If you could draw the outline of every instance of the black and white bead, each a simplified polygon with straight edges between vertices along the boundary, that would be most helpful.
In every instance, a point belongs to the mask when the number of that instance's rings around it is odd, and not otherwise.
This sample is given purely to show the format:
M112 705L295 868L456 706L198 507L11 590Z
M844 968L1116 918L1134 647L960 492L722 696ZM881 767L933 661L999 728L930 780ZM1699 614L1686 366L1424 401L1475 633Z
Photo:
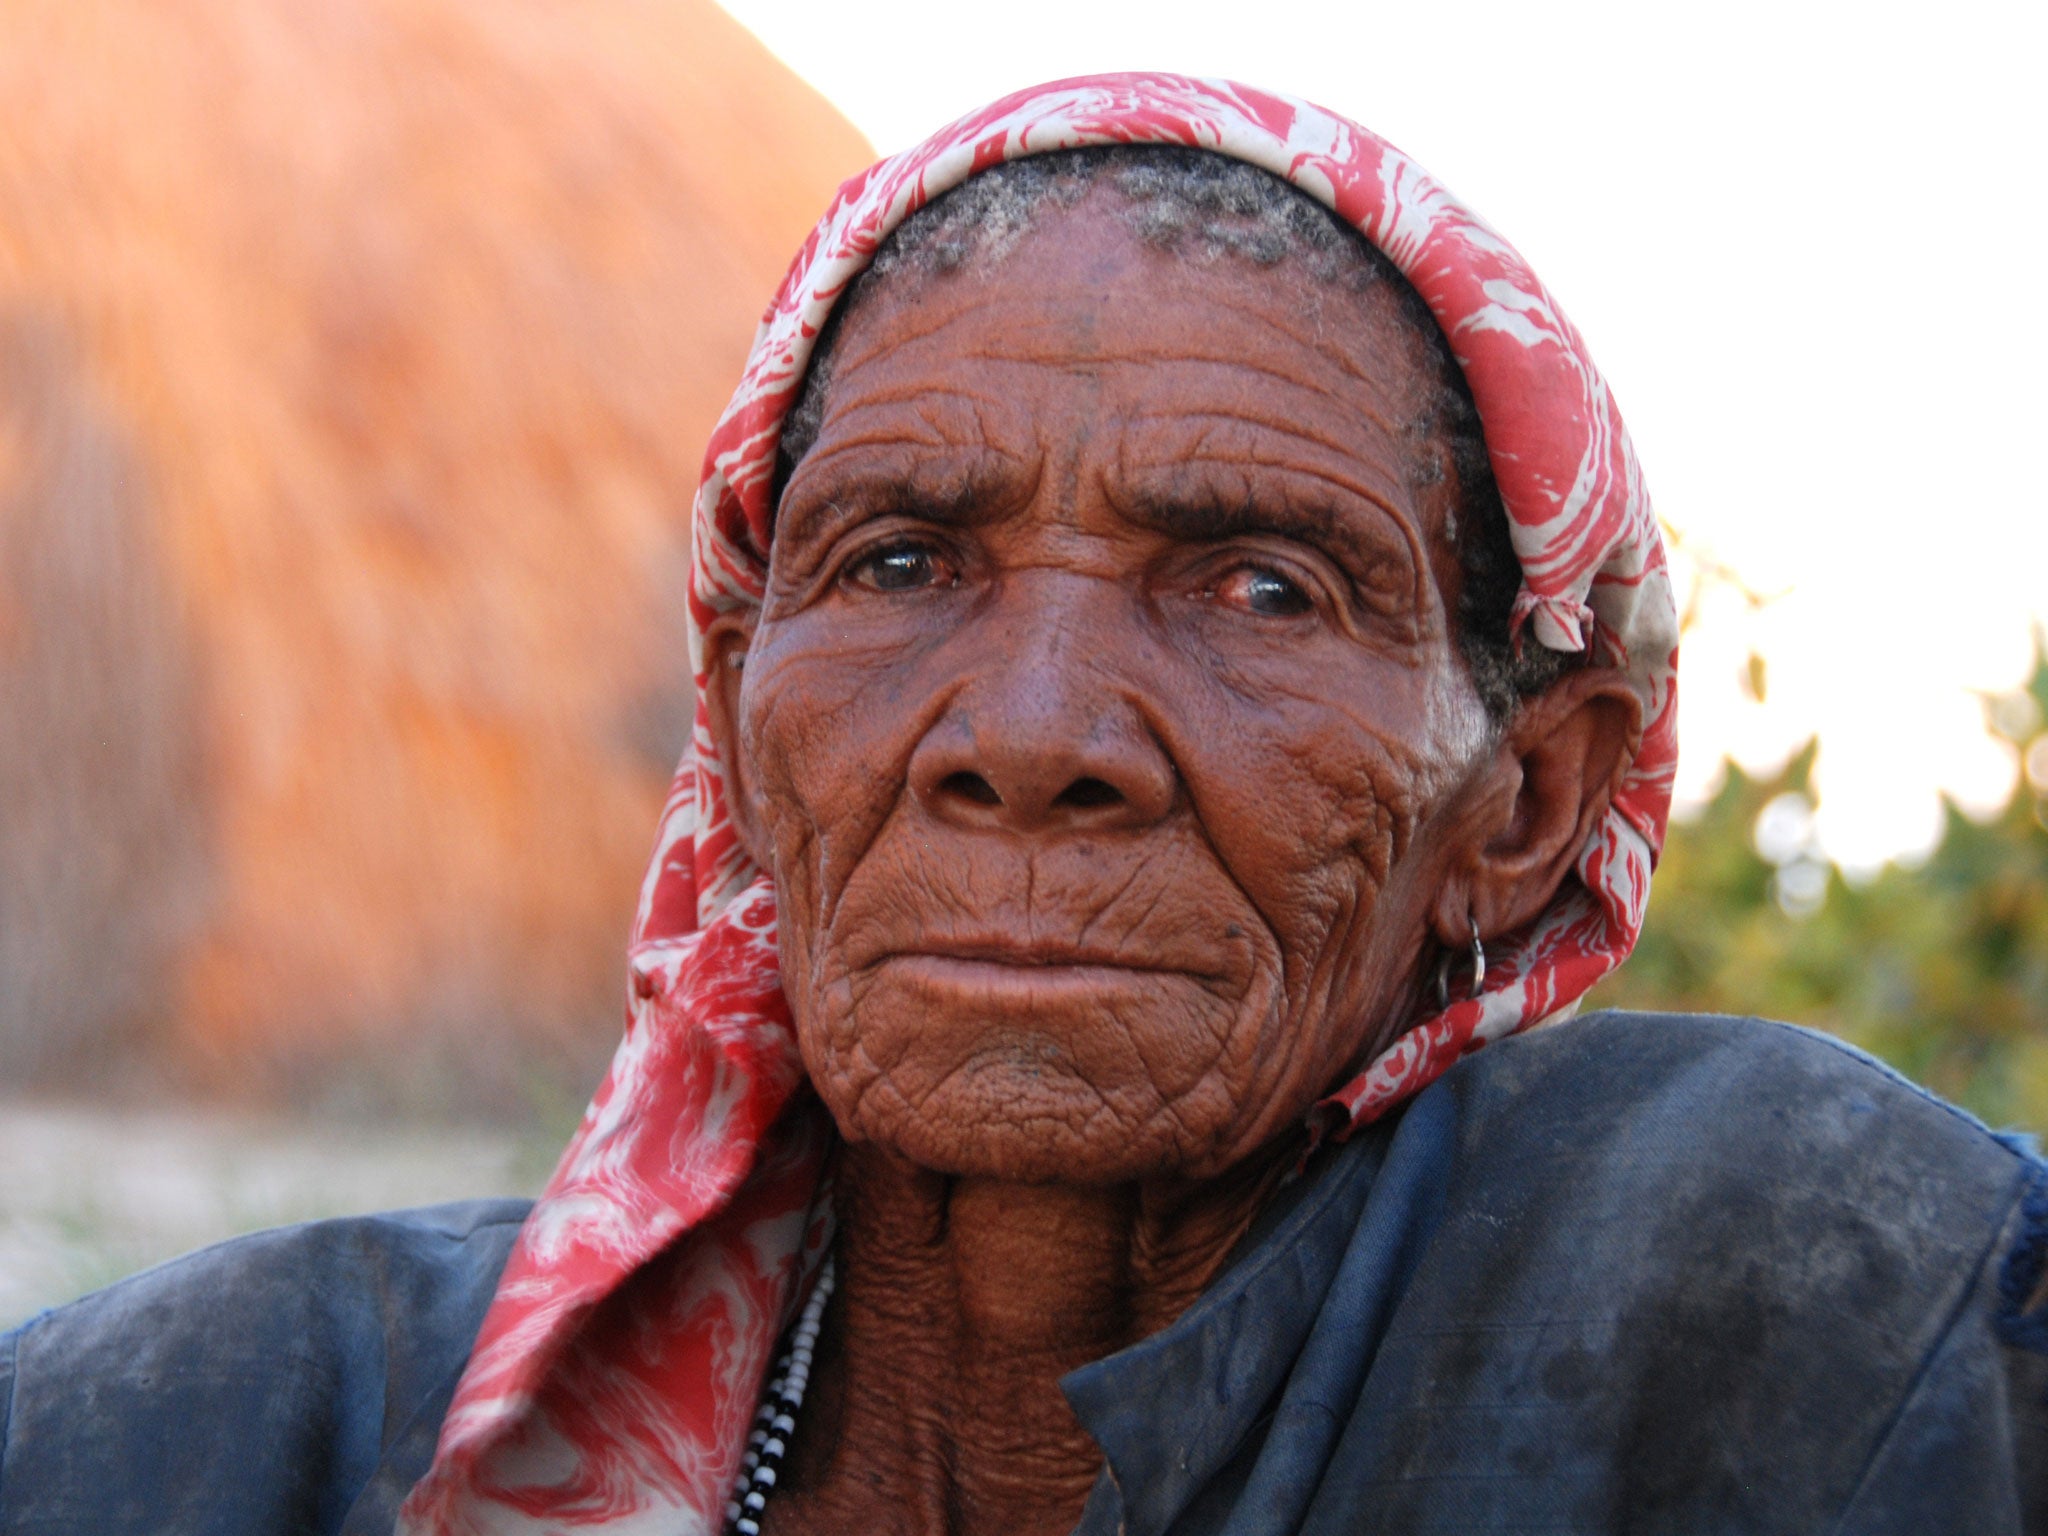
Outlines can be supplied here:
M788 1345L770 1376L726 1514L726 1536L759 1536L759 1520L768 1496L777 1483L804 1396L823 1314L835 1285L835 1256L828 1255L820 1268L812 1292L788 1337Z

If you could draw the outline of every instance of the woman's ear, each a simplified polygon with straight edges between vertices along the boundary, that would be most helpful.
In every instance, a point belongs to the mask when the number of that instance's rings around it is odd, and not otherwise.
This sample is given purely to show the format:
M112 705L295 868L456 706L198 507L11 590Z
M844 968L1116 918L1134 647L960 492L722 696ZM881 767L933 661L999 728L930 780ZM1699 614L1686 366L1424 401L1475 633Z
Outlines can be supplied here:
M727 806L737 836L754 864L764 871L772 868L754 786L759 783L741 727L741 699L747 657L759 611L750 608L718 616L704 633L705 672L704 699L710 732L725 774Z
M1539 915L1569 873L1639 748L1643 718L1639 696L1620 671L1591 667L1569 673L1519 707L1480 778L1466 842L1451 877L1443 882L1433 919L1438 941L1461 951L1470 944L1474 924L1482 940L1514 930Z

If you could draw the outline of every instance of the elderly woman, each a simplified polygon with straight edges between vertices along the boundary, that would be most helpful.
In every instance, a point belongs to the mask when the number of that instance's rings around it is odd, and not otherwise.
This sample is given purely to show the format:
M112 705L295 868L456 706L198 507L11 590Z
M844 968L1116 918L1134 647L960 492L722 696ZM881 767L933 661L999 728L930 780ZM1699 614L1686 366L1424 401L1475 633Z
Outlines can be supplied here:
M530 1214L502 1205L322 1226L231 1245L39 1320L0 1358L1 1522L26 1531L801 1532L1907 1531L2040 1529L2048 1182L2029 1156L1840 1046L1778 1025L1602 1016L1539 1032L1625 954L1639 923L1672 769L1674 614L1656 530L1619 418L1575 333L1513 251L1388 145L1305 104L1230 86L1153 75L1067 82L999 102L848 186L794 266L706 460L690 608L700 711L641 902L627 1040L552 1184Z

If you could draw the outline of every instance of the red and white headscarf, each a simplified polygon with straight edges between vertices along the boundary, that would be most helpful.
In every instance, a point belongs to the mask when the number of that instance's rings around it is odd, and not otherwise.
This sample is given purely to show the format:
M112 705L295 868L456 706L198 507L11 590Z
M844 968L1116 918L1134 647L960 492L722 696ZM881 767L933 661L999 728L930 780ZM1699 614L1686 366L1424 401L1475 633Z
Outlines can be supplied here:
M1674 763L1677 618L1657 525L1617 409L1574 329L1514 249L1400 152L1360 127L1301 101L1220 81L1138 73L1063 81L1006 97L848 182L797 257L761 324L742 380L711 440L695 505L689 623L699 708L663 817L632 940L627 1034L574 1139L519 1237L442 1430L436 1461L406 1502L398 1527L414 1536L602 1529L670 1536L718 1532L772 1348L831 1232L821 1174L835 1132L805 1081L778 975L775 888L740 848L727 813L725 777L702 704L702 633L714 616L760 602L778 435L827 314L885 237L913 211L986 167L1047 150L1138 142L1194 146L1262 166L1333 209L1390 258L1425 299L1462 366L1476 402L1525 580L1514 611L1518 635L1562 652L1591 648L1639 687L1647 723L1638 757L1553 905L1526 930L1491 943L1484 992L1416 1023L1320 1108L1345 1131L1415 1094L1470 1049L1563 1014L1633 946L1663 833Z

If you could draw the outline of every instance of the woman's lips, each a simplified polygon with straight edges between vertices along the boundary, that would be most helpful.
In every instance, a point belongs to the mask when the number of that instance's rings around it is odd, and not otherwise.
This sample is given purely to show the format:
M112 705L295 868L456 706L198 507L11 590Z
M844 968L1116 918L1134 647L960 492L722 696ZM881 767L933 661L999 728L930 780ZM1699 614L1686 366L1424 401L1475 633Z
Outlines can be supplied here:
M921 958L1019 968L1070 966L1140 970L1186 970L1185 965L1172 959L1137 955L1090 946L1038 943L1022 944L1000 940L951 941L935 942L927 939L883 958Z
M1182 972L1150 967L1053 962L1021 964L921 953L894 956L877 967L877 976L890 978L934 999L950 997L975 1005L976 1009L1019 1007L1031 1010L1099 1005L1105 995L1130 994L1134 988L1154 989L1164 982L1197 980Z
M971 994L981 999L1049 999L1177 980L1211 988L1224 979L1209 965L1195 965L1169 959L1123 955L1088 949L1046 948L1016 949L974 946L959 948L911 950L887 955L875 964L870 974L894 973L898 979L936 990Z

